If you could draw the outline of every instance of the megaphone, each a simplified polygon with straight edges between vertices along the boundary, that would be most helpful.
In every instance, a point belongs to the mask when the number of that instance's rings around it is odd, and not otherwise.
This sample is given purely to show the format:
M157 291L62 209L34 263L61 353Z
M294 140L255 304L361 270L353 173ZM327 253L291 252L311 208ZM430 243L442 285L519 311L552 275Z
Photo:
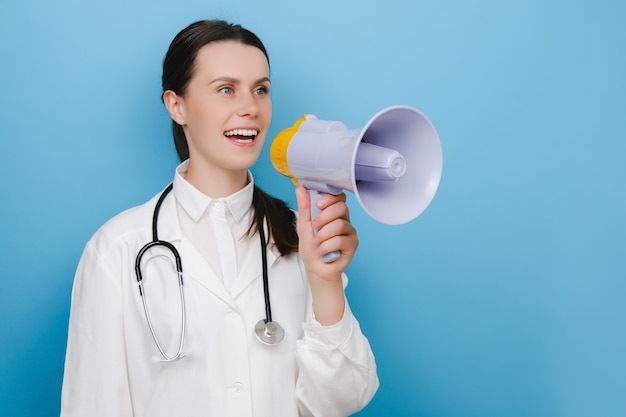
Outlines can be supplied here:
M301 185L308 189L311 197L311 218L318 214L315 203L324 193L338 194L346 190L352 192L363 209L374 220L387 225L397 225L407 223L420 215L432 201L439 185L442 171L442 152L440 140L433 125L426 116L416 109L408 106L392 106L382 110L372 117L362 129L348 130L345 124L339 121L318 120L315 115L308 114L299 119L293 126L282 131L275 138L270 149L270 156L275 169L282 174L292 179L296 186ZM340 254L334 252L323 256L324 261L331 262Z

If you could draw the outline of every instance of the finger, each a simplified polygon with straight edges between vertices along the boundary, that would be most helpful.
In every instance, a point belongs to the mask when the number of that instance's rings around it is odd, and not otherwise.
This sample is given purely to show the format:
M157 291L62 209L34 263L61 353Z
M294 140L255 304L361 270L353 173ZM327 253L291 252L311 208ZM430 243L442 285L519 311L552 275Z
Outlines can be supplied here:
M335 235L328 239L321 242L319 251L322 253L329 253L337 251L345 258L345 256L349 256L350 259L355 252L358 246L358 238L356 234L352 234L348 235Z
M355 228L351 224L350 222L344 219L338 218L326 224L318 230L317 235L318 240L321 244L328 241L333 239L334 237L341 236L349 237L356 234Z
M319 241L319 248L321 253L327 253L337 251L341 253L343 259L349 261L358 248L358 237L355 228L348 222L342 219L337 219L328 224L318 232L317 237Z
M341 201L337 201L332 204L324 208L320 213L314 220L319 231L323 228L328 224L333 222L336 220L342 220L348 222L350 222L349 210L345 202Z
M341 203L346 202L347 198L346 199L346 194L342 192L336 195L328 193L319 199L317 203L317 207L322 210L334 204L339 202Z

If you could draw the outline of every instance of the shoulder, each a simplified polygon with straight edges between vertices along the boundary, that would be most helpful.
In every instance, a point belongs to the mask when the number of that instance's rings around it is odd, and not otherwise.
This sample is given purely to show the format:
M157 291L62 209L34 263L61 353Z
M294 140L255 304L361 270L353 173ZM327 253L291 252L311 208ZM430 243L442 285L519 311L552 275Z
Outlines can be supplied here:
M151 222L152 212L156 204L157 195L146 203L127 209L110 219L99 228L87 243L87 247L102 255L111 251L111 249L136 241L144 242L150 232L149 227Z

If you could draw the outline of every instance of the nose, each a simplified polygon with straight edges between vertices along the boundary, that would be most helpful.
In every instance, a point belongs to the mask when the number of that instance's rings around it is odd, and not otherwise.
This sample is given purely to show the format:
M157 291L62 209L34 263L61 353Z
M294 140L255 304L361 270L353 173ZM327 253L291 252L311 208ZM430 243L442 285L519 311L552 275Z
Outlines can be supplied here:
M252 93L245 93L240 96L240 103L238 111L238 115L242 117L256 117L259 112L259 106L256 100L256 96Z

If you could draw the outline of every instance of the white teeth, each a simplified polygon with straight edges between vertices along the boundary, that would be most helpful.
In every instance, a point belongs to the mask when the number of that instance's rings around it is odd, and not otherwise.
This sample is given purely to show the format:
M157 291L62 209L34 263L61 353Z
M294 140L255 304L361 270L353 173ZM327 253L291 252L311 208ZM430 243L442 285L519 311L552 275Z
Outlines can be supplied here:
M223 134L226 136L255 136L259 133L258 132L257 130L247 129L232 129L234 130L227 131Z

